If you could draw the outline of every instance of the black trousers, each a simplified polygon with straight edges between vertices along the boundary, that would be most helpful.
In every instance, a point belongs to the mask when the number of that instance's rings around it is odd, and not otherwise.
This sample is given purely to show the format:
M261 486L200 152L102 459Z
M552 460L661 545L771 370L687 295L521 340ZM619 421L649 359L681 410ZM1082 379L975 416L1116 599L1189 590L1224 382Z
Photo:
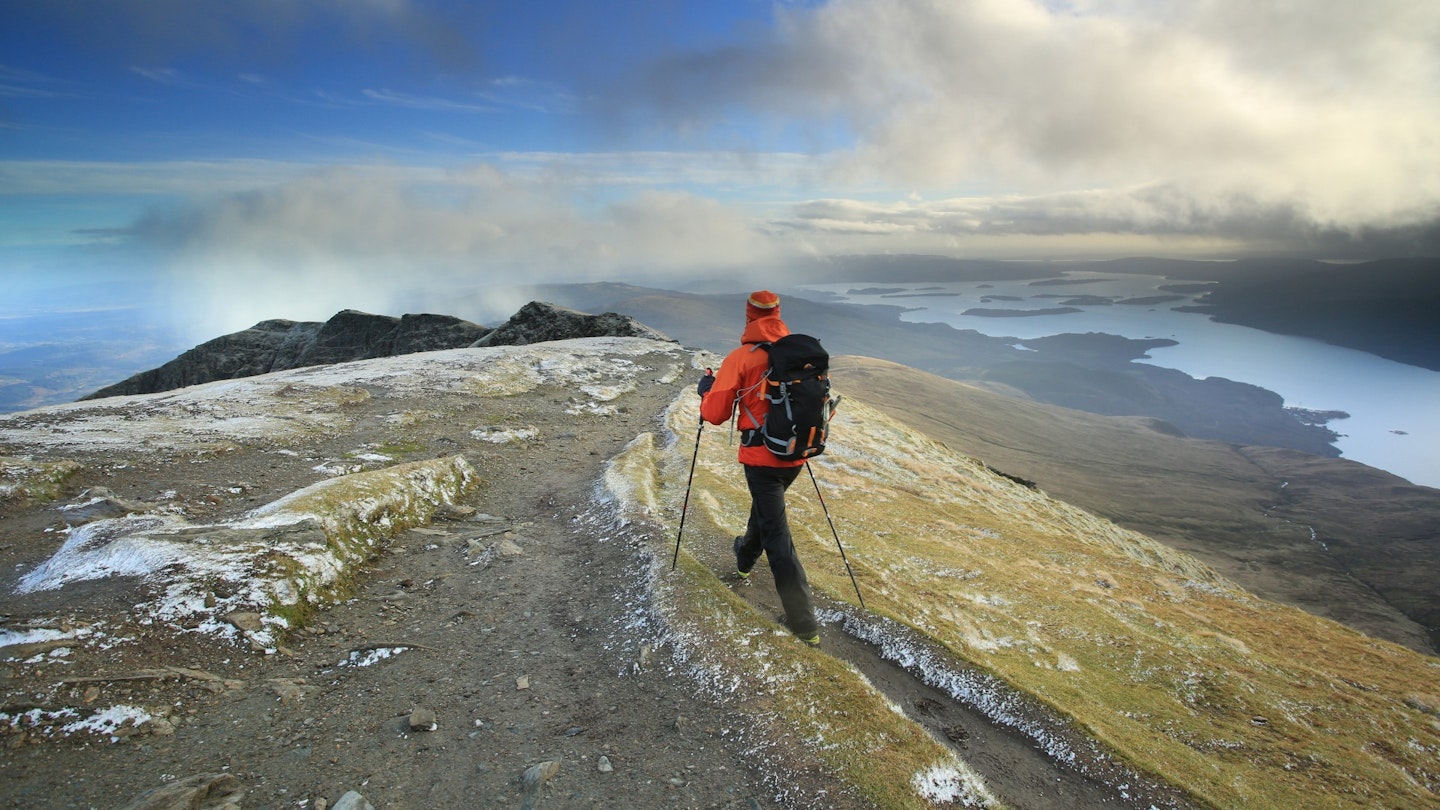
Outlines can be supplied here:
M808 579L794 546L786 515L785 494L803 467L771 467L743 465L752 503L745 535L737 540L735 549L738 571L749 572L763 552L766 556L791 631L803 637L817 633L818 624L815 618Z

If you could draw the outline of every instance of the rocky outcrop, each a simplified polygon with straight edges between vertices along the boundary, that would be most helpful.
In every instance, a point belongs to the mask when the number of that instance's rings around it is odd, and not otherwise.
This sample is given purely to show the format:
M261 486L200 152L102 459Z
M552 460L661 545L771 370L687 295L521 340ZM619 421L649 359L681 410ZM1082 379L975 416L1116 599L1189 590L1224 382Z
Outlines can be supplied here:
M114 396L160 392L216 380L241 378L282 370L430 351L479 346L519 345L575 338L610 336L670 339L627 316L611 313L593 315L540 302L530 302L501 327L493 330L452 316L432 314L407 314L398 318L349 310L341 311L324 323L266 320L246 330L216 338L183 353L174 360L82 398L90 400Z
M566 339L609 336L622 337L638 337L670 341L669 337L626 316L611 312L595 315L547 303L533 301L523 307L503 325L490 332L475 342L474 346L522 345Z
M274 370L299 367L298 359L306 346L312 343L323 323L300 323L279 319L263 321L246 330L217 338L187 351L175 359L157 368L139 373L119 383L102 389L81 399L86 400L122 395L159 392L220 379L230 379L258 375Z
M298 322L281 319L262 321L251 328L217 338L189 350L172 361L82 398L87 400L129 394L154 393L222 379L236 379L282 370L468 345L488 332L484 327L446 315L406 315L399 318L345 310L325 322Z

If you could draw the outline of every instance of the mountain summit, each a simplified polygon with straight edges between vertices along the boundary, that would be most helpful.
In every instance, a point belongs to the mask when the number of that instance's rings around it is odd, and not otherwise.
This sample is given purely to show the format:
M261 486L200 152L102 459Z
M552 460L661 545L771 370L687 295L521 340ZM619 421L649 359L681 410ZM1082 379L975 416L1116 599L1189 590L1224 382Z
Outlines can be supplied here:
M117 400L75 403L0 417L0 573L5 795L26 806L156 806L167 797L201 807L370 802L374 807L539 805L777 807L1419 807L1440 799L1438 660L1256 596L1186 553L1006 477L882 411L863 374L835 381L845 398L829 448L791 492L792 525L821 607L822 648L803 646L774 621L773 588L729 582L731 537L743 526L748 501L726 430L695 431L694 376L717 357L651 338L607 337L427 352L276 372ZM860 607L840 554L843 548L867 606ZM690 515L677 535L692 460Z
M449 315L409 314L397 318L345 309L325 322L298 322L280 319L263 321L250 328L208 341L155 369L148 370L82 398L86 400L133 394L154 393L216 380L242 378L275 371L470 346L518 345L533 342L583 337L634 336L667 339L664 335L637 322L632 318L614 313L594 315L535 300L526 305L500 327L493 330Z

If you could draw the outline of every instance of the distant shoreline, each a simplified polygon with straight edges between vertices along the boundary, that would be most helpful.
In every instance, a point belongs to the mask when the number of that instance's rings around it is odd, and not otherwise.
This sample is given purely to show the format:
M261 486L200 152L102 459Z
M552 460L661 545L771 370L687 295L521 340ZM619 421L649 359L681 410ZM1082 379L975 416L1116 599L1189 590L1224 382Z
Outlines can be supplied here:
M1083 310L1075 307L1060 307L1031 310L997 309L987 308L974 308L963 311L962 315L967 316L993 318L1006 318L1029 317L1062 315L1083 312Z

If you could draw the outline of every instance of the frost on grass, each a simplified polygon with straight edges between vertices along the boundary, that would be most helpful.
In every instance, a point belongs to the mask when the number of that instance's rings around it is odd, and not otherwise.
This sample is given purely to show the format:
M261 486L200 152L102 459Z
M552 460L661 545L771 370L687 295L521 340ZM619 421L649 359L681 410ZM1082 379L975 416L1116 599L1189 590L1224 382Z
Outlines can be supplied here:
M58 589L75 582L112 577L134 577L145 583L154 598L136 608L139 623L193 626L196 630L233 638L241 632L223 617L235 611L261 612L265 629L248 631L248 638L268 649L274 645L275 631L290 628L295 609L334 600L348 573L371 553L372 549L399 531L427 522L440 504L453 502L476 483L477 473L462 456L452 456L324 480L257 509L229 523L197 526L171 516L130 516L93 522L72 530L68 539L51 558L23 576L16 589L21 593ZM217 583L226 583L226 597L216 594Z
M10 500L18 500L26 498L47 499L55 496L63 482L81 469L80 465L72 461L38 462L18 458L0 457L0 503Z
M604 494L615 499L622 508L636 510L648 515L654 514L658 508L659 472L653 462L655 447L654 435L647 432L636 437L623 450L607 463L603 477Z

